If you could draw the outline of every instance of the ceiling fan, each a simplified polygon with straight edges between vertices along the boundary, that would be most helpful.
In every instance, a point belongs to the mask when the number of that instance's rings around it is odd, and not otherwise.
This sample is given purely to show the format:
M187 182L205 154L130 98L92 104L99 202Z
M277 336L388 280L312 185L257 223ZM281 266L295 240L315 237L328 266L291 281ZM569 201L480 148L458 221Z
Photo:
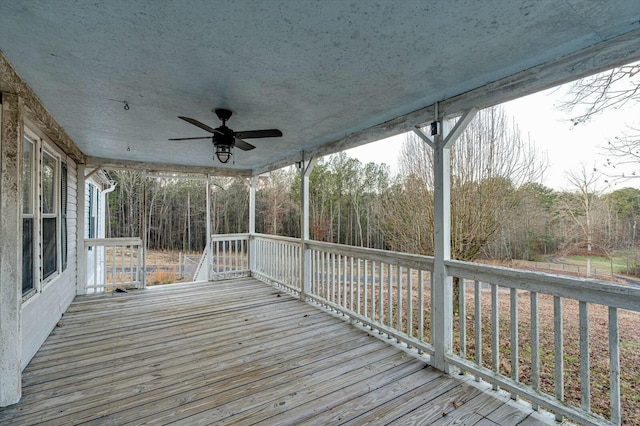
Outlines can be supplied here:
M173 141L207 139L211 139L215 149L215 155L221 163L227 163L232 155L232 150L235 146L244 151L252 150L256 147L242 139L259 138L282 137L282 132L277 129L271 129L240 131L235 131L227 127L226 123L233 114L231 110L220 108L211 109L223 123L221 127L213 128L192 118L181 116L179 118L204 130L212 134L213 136L181 138L170 138L169 140Z

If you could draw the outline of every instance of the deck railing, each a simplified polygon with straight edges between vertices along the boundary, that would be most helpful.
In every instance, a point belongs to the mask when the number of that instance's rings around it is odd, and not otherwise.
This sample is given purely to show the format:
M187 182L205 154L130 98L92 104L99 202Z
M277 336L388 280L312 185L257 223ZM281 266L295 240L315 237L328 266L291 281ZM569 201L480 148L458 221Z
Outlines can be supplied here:
M142 242L141 238L97 238L95 239L85 239L86 267L86 281L85 286L87 294L114 290L118 288L143 288L144 284L142 268L142 261L143 257Z
M212 262L211 267L212 269L211 276L213 280L230 278L249 275L250 271L248 258L249 248L249 234L219 234L212 236L211 243Z
M449 273L459 285L459 320L455 327L459 349L447 358L448 362L475 376L477 380L483 380L509 391L513 399L521 397L531 402L534 408L542 406L556 413L558 421L564 416L583 424L605 423L603 419L592 415L591 395L595 392L609 392L609 424L621 424L620 341L618 323L619 310L640 311L640 289L606 282L490 266L452 260L445 262ZM590 360L604 355L596 352L590 343L593 329L605 326L608 330L608 357L600 365L609 365L608 386L598 385L597 389L592 386ZM579 382L579 402L574 404L565 401L565 379L569 376L573 383ZM573 312L577 312L579 328L574 331L562 327L564 322ZM596 312L604 310L605 325L595 316L590 318L589 311ZM575 344L578 356L568 354L566 349L569 344ZM547 336L552 335L553 339L544 345L541 339L541 331ZM541 318L542 307L552 313L551 318ZM486 348L483 338L485 334L490 336L490 349ZM500 345L500 339L508 335L508 344ZM491 354L491 360L483 360L483 351ZM521 363L526 367L526 374L522 374ZM541 386L541 377L545 383L553 386ZM501 353L501 347L507 347L506 353ZM471 344L473 351L467 351ZM546 361L541 365L542 356Z
M431 306L441 306L446 301L433 299L433 287L440 284L432 282L434 259L429 257L313 241L302 242L298 239L255 234L249 238L249 267L253 276L284 288L308 301L316 303L428 355L444 350L447 364L511 394L512 399L525 399L536 410L543 408L554 413L559 420L565 417L581 424L622 424L621 401L636 395L621 395L620 336L618 318L620 311L640 311L640 289L596 280L569 277L451 260L445 262L448 278L445 284L460 288L458 299L447 302L457 305L459 312L444 320L451 332L452 342L435 341L432 327L434 311ZM594 407L590 399L596 393L608 392L610 408ZM595 382L591 360L599 362L599 370L608 369L608 383ZM608 342L593 342L594 329L605 326ZM575 309L578 325L577 330L568 330L563 324ZM579 387L579 397L565 398L565 388L568 382ZM572 344L577 347L578 356L566 349Z
M252 237L252 251L251 255L252 275L258 278L283 287L295 294L299 294L301 290L301 247L300 240L293 238L258 234Z
M313 241L305 245L310 252L310 291L307 297L374 329L429 354L433 354L433 347L431 343L431 281L433 265L433 259L429 257Z

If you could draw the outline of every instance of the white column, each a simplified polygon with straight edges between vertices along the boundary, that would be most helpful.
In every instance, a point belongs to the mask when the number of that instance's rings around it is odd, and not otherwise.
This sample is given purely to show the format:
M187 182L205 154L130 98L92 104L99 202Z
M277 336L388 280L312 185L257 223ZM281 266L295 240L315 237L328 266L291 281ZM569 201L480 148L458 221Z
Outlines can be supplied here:
M147 261L148 241L148 231L149 225L147 219L147 171L144 169L142 178L143 180L142 184L143 188L141 223L142 251L142 274L141 281L143 290L146 286Z
M210 192L211 178L209 174L207 174L206 185L206 248L207 257L206 261L207 269L207 281L211 281L212 277L213 257L212 237L211 232L212 232L211 225L211 209Z
M309 220L309 177L318 160L315 157L310 160L306 160L303 153L300 164L301 184L301 224L301 251L300 266L301 292L300 296L302 300L306 300L306 295L310 293L311 289L311 251L306 248L306 242L310 239Z
M256 220L256 190L258 178L257 176L253 176L250 178L249 199L249 230L248 228L249 236L248 248L249 264L250 274L252 274L255 269L256 249L255 240L254 240Z
M433 292L434 300L432 304L433 314L433 340L435 352L433 362L434 367L443 371L448 372L447 364L444 356L451 351L452 343L452 291L451 278L448 276L444 262L450 259L451 243L450 216L450 149L445 147L442 135L436 135L434 139L434 236L434 251Z
M77 211L76 230L76 263L77 267L76 278L76 295L82 295L87 293L87 250L85 247L85 228L86 224L85 209L86 202L85 173L85 165L77 165L77 203L76 207Z
M451 258L451 215L450 194L451 190L450 167L450 148L478 111L474 108L463 115L449 133L445 128L444 124L440 126L442 134L434 135L433 145L434 151L434 251L433 296L432 306L433 314L433 343L435 352L432 363L435 368L448 373L449 368L444 357L451 353L452 347L453 308L452 291L452 280L447 271L445 262Z
M0 261L0 407L17 403L21 397L21 366L22 344L21 315L22 293L22 185L21 164L23 155L22 144L23 125L22 110L18 95L3 93L0 108L0 219Z

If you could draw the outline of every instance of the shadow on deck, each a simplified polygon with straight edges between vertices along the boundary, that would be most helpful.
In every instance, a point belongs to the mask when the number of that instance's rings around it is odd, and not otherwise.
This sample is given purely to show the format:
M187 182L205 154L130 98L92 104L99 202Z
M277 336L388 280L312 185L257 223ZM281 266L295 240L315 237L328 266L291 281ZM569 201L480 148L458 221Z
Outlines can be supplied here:
M23 374L23 397L20 403L0 410L0 424L148 423L209 424L416 424L514 425L553 424L553 420L495 392L484 392L467 379L445 375L397 347L338 318L249 277L206 284L171 285L123 293L78 297Z

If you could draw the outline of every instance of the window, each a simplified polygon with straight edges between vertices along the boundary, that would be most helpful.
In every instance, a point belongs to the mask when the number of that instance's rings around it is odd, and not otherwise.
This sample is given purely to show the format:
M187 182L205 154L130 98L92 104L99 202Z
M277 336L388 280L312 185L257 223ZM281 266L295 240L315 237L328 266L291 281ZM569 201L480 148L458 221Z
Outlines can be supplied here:
M67 203L68 169L54 149L25 127L25 136L23 142L22 180L22 197L23 204L22 215L22 258L22 290L24 296L40 291L43 282L52 280L56 275L67 268Z
M23 241L22 272L22 290L24 295L34 288L34 208L33 210L34 190L33 174L34 168L34 145L32 141L25 137L23 141L23 213L22 239Z
M42 269L43 279L47 279L58 270L57 245L57 228L58 200L57 194L58 170L58 163L56 158L44 151L42 157L41 180L42 220Z

